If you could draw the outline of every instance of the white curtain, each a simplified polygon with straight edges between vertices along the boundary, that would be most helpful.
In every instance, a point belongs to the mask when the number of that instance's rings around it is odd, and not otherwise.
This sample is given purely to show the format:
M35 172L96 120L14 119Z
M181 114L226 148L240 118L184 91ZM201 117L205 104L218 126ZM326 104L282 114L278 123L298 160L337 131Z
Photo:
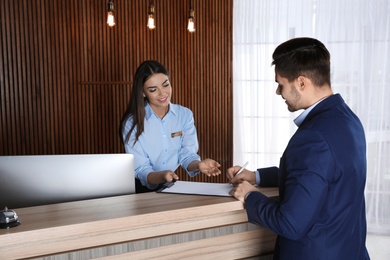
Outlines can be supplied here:
M368 232L390 234L390 75L390 0L235 0L233 11L233 54L234 120L234 164L239 165L249 160L248 169L254 170L259 167L278 165L280 157L296 127L292 121L301 111L290 113L281 98L275 94L276 86L271 56L276 46L290 38L304 36L317 38L325 44L331 53L332 86L335 93L340 93L350 107L360 118L366 131L368 164L366 194Z

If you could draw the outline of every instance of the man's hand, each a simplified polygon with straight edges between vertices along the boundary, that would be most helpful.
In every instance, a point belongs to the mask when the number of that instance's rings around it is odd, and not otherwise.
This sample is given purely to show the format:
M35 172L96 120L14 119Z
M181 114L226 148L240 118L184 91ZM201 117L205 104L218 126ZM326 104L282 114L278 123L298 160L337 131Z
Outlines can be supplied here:
M236 174L239 170L242 167L238 166L233 166L227 170L227 177L230 181L231 184L235 185L240 183L244 181L247 181L253 185L256 184L256 177L253 171L252 171L245 169L239 174L237 176Z
M231 195L235 197L235 198L243 203L245 203L245 197L247 193L251 192L258 191L258 189L247 181L242 181L241 183L237 184L233 187L229 193ZM240 175L243 173L239 174Z

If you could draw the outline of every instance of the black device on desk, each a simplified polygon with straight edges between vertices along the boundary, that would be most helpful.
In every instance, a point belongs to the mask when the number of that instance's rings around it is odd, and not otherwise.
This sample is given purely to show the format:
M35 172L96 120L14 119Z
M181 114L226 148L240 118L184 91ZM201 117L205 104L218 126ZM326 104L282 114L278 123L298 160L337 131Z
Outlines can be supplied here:
M15 211L11 210L6 207L2 210L0 212L0 228L7 228L14 227L20 225L20 223L18 219L18 217Z
M0 209L7 207L10 209L64 202L96 198L120 195L131 194L135 193L134 170L134 156L131 154L78 154L76 155L40 155L18 156L0 156Z

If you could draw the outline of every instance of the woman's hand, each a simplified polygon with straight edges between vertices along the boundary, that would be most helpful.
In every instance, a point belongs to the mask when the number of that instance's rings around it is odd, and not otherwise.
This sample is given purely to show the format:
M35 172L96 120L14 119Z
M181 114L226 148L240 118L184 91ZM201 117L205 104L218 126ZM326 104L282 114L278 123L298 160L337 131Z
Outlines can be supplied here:
M170 182L174 180L178 180L179 178L174 172L169 170L164 170L166 171L154 172L150 172L148 175L148 183L151 184L158 184L163 183Z
M222 173L221 172L219 168L221 165L217 162L214 160L208 158L204 160L203 160L198 163L199 170L203 173L207 175L208 177L215 176L216 176Z

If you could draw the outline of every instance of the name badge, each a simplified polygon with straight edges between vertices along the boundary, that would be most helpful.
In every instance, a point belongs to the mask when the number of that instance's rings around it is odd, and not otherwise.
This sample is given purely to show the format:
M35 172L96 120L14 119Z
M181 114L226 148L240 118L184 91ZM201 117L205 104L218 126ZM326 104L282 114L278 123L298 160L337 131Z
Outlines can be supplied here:
M184 134L182 133L184 132L181 131L177 132L171 133L171 137L173 138L176 137L181 136Z

